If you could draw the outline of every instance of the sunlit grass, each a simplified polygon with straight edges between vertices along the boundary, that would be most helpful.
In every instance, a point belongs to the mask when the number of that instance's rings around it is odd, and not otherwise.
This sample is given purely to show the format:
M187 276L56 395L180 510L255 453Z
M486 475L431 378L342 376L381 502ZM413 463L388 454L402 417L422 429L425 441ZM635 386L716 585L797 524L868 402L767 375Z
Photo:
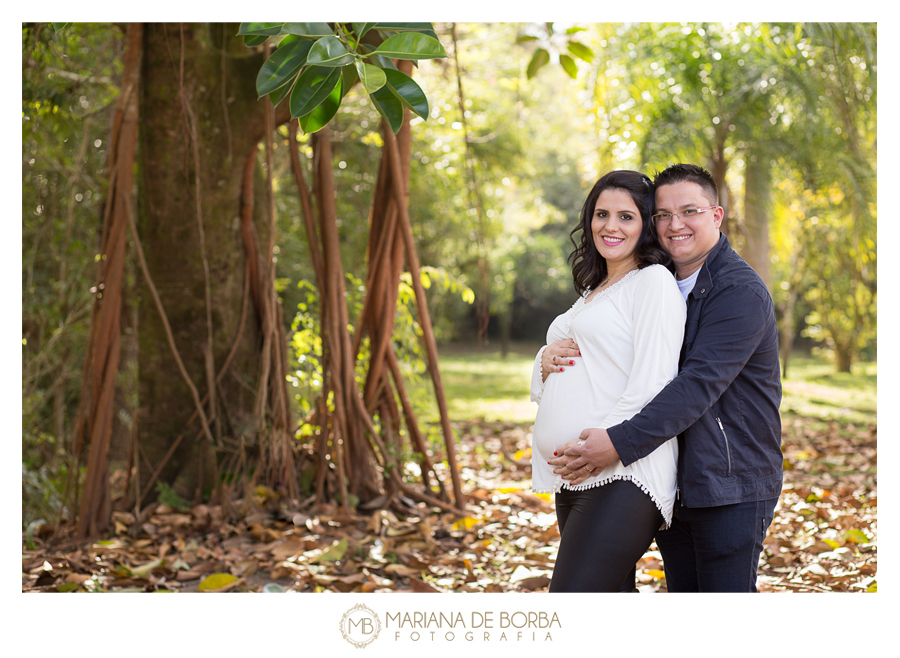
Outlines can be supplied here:
M530 383L534 357L540 345L513 345L505 359L501 354L499 346L473 347L450 346L440 349L440 372L446 395L449 415L453 421L481 419L489 421L532 422L538 406L530 400ZM436 405L432 405L431 412L424 417L425 421L435 422L439 419Z
M540 345L514 344L505 358L501 355L499 345L484 346L450 346L440 349L440 370L451 420L469 420L482 419L490 421L533 422L537 406L530 400L530 382L534 356ZM877 423L877 363L873 362L855 364L851 373L837 373L833 363L812 357L792 356L789 366L788 378L783 380L783 398L781 408L783 414L792 413L824 421L837 420L853 423ZM432 404L432 410L422 418L430 423L438 420L437 406Z
M839 420L855 423L877 423L877 362L854 363L851 373L838 373L832 363L809 357L792 357L789 363L788 378L782 380L783 396L781 411L824 420Z

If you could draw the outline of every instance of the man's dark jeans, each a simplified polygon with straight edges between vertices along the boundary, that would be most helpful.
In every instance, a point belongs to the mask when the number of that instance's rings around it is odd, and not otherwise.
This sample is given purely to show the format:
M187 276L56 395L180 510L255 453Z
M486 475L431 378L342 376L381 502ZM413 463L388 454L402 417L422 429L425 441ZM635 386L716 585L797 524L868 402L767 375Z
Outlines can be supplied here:
M668 592L756 592L757 567L765 536L773 517L778 497L767 500L704 508L687 508L676 502L671 528L656 532L656 542L662 554Z

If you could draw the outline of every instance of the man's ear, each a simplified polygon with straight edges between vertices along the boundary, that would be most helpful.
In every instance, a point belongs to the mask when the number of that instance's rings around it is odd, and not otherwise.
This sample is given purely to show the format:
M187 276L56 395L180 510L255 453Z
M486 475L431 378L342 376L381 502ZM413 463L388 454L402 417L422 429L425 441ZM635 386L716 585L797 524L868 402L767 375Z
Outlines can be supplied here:
M714 212L714 226L719 229L724 217L724 210L721 206L717 206Z

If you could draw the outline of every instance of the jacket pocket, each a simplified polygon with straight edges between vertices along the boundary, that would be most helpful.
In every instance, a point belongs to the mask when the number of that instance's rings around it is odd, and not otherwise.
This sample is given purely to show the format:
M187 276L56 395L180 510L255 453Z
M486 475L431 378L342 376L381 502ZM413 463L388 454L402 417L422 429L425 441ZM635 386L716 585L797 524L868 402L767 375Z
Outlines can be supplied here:
M716 420L717 422L724 440L727 462L727 475L731 475L732 466L731 461L730 449L727 435L724 429L722 422L717 415Z

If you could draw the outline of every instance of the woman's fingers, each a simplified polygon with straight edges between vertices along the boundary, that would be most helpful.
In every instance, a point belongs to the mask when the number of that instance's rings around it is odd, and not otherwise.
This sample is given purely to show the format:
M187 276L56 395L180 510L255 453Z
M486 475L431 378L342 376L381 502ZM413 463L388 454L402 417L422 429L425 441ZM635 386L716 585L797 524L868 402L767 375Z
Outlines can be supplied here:
M573 359L566 355L556 354L551 352L548 356L545 367L548 372L560 372L564 371L565 367L574 365L574 359Z
M576 342L572 339L563 339L549 344L544 350L542 358L542 367L547 374L554 372L564 372L566 367L572 367L576 365L575 357L581 356L580 350Z
M577 363L573 359L579 355L576 353L571 353L571 350L561 350L559 353L551 352L549 357L550 367L557 368L564 368L568 366L573 366Z

